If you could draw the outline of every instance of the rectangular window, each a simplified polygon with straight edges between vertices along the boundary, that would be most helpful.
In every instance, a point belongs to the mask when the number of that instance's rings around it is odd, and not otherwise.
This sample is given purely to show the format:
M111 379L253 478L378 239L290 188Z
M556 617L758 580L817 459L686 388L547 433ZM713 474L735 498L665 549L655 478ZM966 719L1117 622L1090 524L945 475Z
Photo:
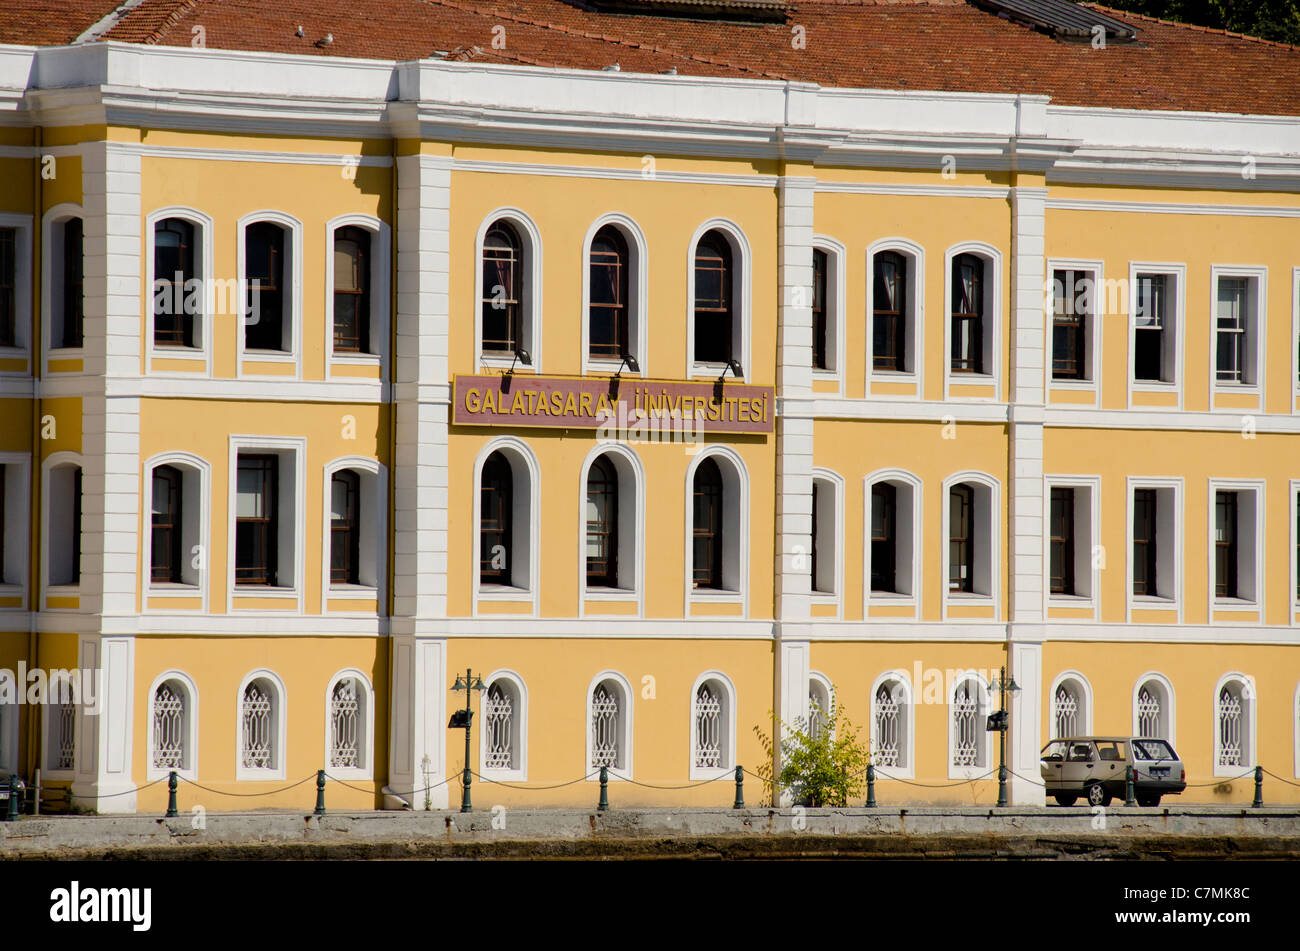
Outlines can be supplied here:
M951 319L951 372L984 374L984 261L972 255L964 254L953 259Z
M63 224L62 314L62 331L60 345L64 348L79 348L83 346L84 308L84 278L83 221L79 218L71 218Z
M358 227L345 227L337 230L334 235L333 295L334 351L342 353L364 353L370 350L370 232Z
M1216 381L1231 383L1254 383L1248 367L1249 355L1248 348L1252 320L1250 282L1245 277L1218 277L1216 305L1215 362Z
M278 458L273 455L240 455L238 459L236 512L236 584L275 586L278 524L277 500L278 476Z
M1163 274L1138 274L1137 279L1137 290L1134 338L1134 377L1136 381L1173 382L1173 368L1169 359L1172 348L1167 345L1167 334L1172 334L1169 277Z
M345 470L334 474L331 481L331 545L330 580L332 584L359 584L360 540L360 478L357 473Z
M155 468L152 476L151 529L151 581L155 583L181 583L182 576L182 476L179 470L171 466L162 465Z
M897 592L896 563L897 541L897 489L889 483L877 483L871 489L871 591Z
M1133 570L1133 594L1154 597L1159 596L1157 569L1157 539L1158 489L1135 489L1133 497L1133 529L1132 548Z
M828 256L825 251L813 248L813 300L812 304L813 324L813 368L818 369L828 369L827 355L828 351L827 288Z
M18 233L16 228L0 228L0 347L16 347L17 305L17 245Z
M901 254L886 251L873 255L872 302L872 363L876 371L906 371L905 354L907 291L907 263Z
M949 536L949 592L974 592L974 583L972 557L973 545L972 531L973 523L974 494L972 489L965 485L957 485L950 490Z
M1075 532L1074 528L1075 492L1074 488L1052 488L1050 496L1050 594L1075 595Z
M279 351L286 350L283 337L285 314L285 230L278 225L268 222L258 222L247 226L245 233L245 277L247 281L247 311L244 318L244 344L246 349Z
M154 273L153 287L154 341L155 345L192 347L194 343L194 321L193 304L191 281L194 277L195 227L189 222L175 217L156 222L154 229Z
M1067 269L1058 269L1053 272L1054 306L1052 349L1052 378L1060 380L1084 380L1088 378L1087 355L1086 351L1089 309L1093 300L1093 272Z
M1238 493L1230 491L1217 491L1215 495L1215 596L1219 598L1238 598Z

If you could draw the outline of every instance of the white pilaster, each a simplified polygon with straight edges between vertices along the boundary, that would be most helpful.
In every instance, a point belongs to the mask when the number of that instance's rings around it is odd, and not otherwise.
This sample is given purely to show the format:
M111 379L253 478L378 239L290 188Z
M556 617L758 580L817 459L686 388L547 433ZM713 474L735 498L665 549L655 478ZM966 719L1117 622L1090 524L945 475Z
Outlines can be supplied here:
M445 640L409 635L395 635L392 640L393 660L393 711L388 789L407 801L415 811L423 809L426 799L425 788L432 784L443 784L427 792L430 804L433 809L446 808L450 797L448 784L442 782L447 777L445 738L447 684ZM427 777L423 762L427 755L429 763Z
M105 813L134 813L136 809L136 786L132 774L132 755L134 688L134 637L91 634L80 637L78 663L82 672L95 671L94 682L87 691L84 677L76 715L76 771L71 791L74 807Z
M1010 703L1009 760L1009 800L1014 805L1045 805L1045 792L1042 786L1035 785L1040 779L1039 756L1042 745L1041 716L1043 698L1042 641L1015 641L1010 644L1010 662L1009 675L1021 689L1013 695Z

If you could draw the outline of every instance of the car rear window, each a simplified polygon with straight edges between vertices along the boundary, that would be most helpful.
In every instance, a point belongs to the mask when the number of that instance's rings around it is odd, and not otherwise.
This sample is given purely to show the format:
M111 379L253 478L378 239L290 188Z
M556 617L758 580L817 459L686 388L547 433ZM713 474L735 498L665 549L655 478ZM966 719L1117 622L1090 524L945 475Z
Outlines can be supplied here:
M1135 758L1145 760L1176 759L1176 755L1168 743L1162 740L1150 739L1134 739L1133 744Z

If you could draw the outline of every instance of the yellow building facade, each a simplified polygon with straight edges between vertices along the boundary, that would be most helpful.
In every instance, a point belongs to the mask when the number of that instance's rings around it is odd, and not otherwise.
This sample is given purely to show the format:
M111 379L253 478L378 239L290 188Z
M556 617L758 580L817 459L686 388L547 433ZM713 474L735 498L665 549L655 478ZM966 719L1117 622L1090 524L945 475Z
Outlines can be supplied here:
M76 47L0 47L0 83L11 106L0 125L0 227L9 233L13 335L0 353L4 537L0 668L25 698L33 670L97 670L96 704L5 704L0 760L78 809L160 812L170 770L201 787L181 794L209 809L304 806L316 769L331 775L330 808L447 807L465 766L452 682L469 668L479 677L471 757L478 806L591 805L598 766L609 766L614 805L729 805L734 767L760 768L764 733L837 705L872 743L881 802L993 803L997 794L992 678L1004 665L1017 684L1007 741L1012 801L1040 804L1039 748L1063 733L1167 736L1187 764L1186 802L1242 802L1253 766L1300 779L1300 121L1287 118L1142 111L1055 105L1047 96L859 90L764 79L721 79L429 60L394 62L103 43ZM1268 781L1269 801L1300 801L1296 788Z

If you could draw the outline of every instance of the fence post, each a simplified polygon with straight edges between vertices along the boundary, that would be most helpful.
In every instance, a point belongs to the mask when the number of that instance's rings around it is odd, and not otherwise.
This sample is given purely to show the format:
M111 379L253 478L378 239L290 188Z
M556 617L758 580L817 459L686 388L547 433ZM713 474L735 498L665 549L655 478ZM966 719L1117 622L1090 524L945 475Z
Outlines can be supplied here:
M322 816L326 814L325 803L325 783L326 785L325 771L321 769L317 771L316 785L317 787L317 797L314 811L314 815L318 816Z
M1137 806L1135 798L1134 781L1134 772L1132 764L1125 766L1125 807Z
M599 780L600 786L599 799L597 809L599 811L607 811L609 807L607 792L608 776L608 767L603 764L600 768Z
M18 778L16 772L10 775L8 786L9 796L5 818L5 821L17 821L19 813L19 799Z
M732 809L744 809L743 788L743 766L737 765L734 772L735 780L735 797Z
M875 808L877 805L875 794L875 774L874 765L869 763L867 769L867 797L865 806L869 808Z
M1254 783L1254 798L1252 804L1252 808L1259 808L1263 807L1262 787L1263 779L1263 773L1262 766L1257 765L1255 768Z
M178 817L177 796L178 780L176 771L173 770L169 772L168 787L169 792L167 809L165 815L166 818Z

